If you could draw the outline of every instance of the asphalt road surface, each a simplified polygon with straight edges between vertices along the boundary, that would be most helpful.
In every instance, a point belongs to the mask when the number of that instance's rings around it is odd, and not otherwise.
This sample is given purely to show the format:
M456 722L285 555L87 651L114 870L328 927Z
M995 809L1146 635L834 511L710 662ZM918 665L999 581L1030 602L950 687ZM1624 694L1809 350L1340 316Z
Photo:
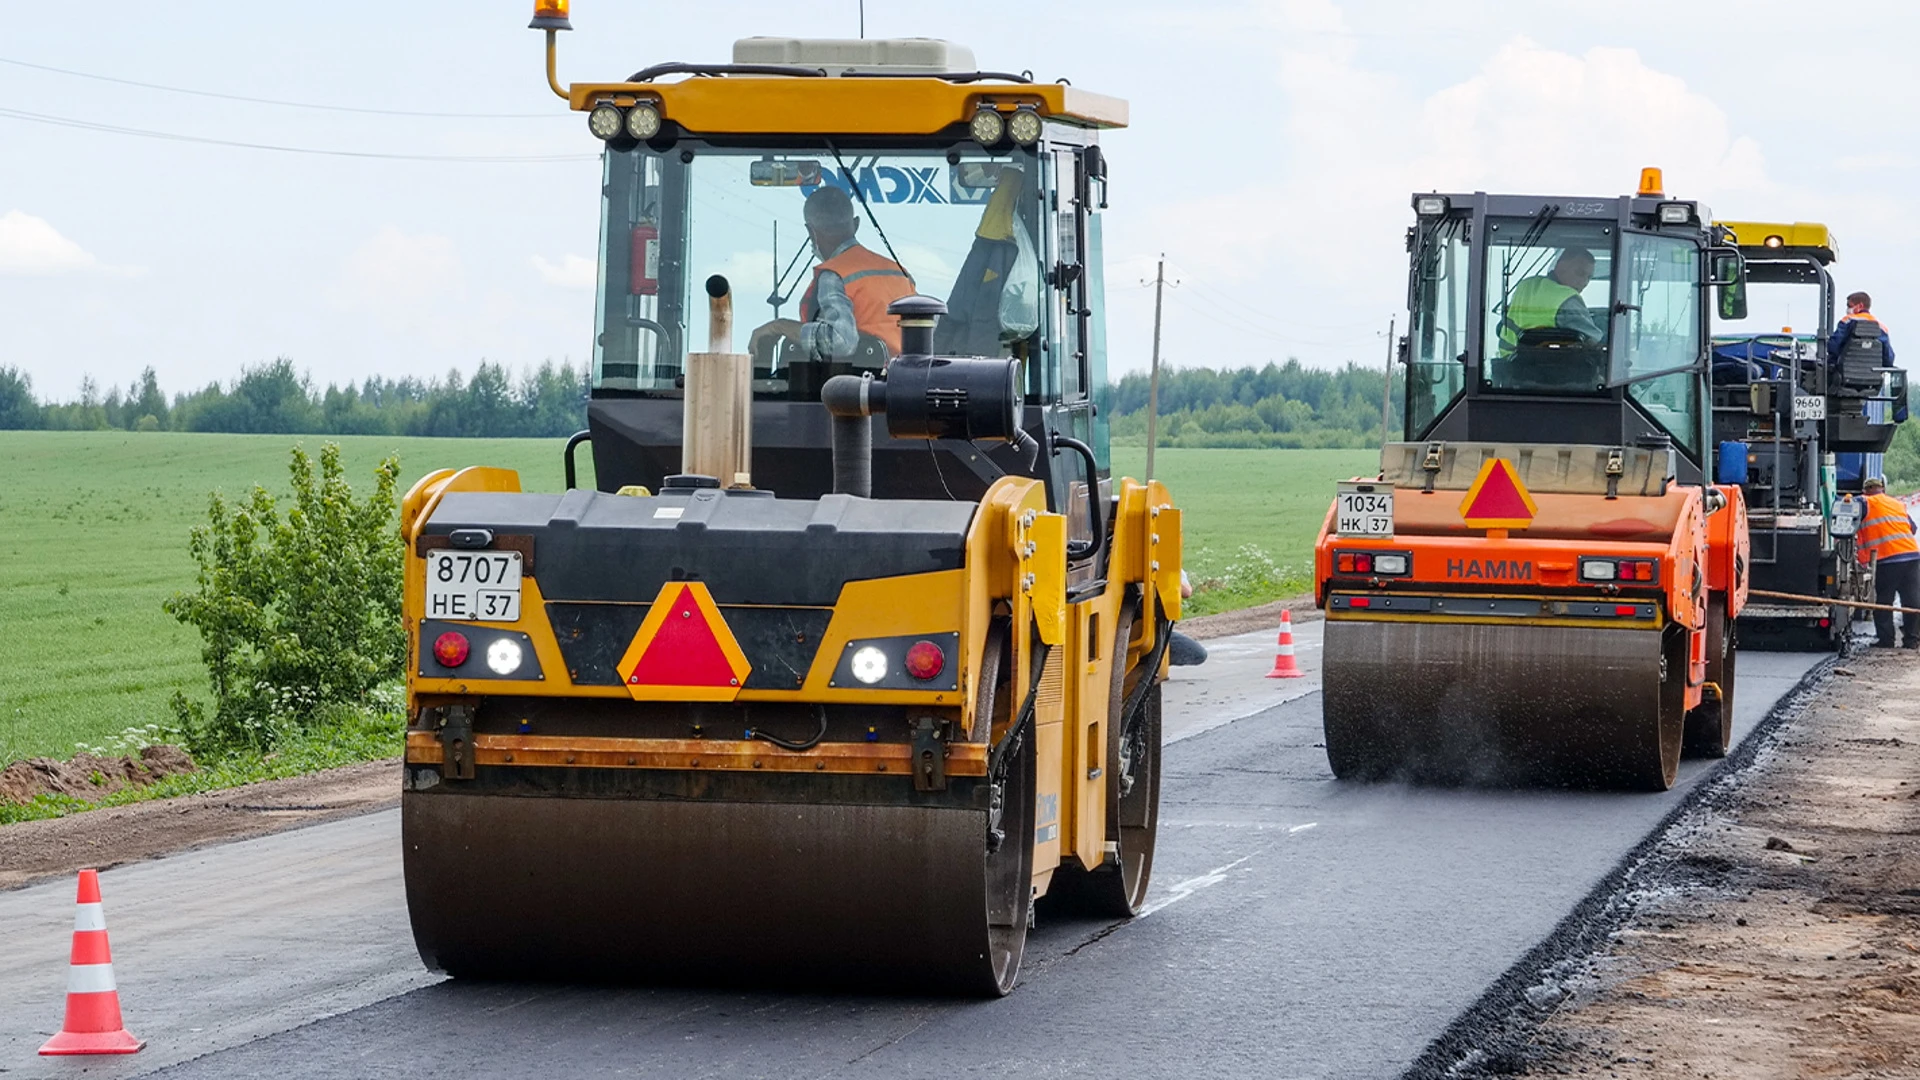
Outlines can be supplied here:
M63 881L0 894L0 1075L12 1077L161 1075L188 1078L589 1076L822 1078L998 1076L1177 1077L1393 1077L1565 914L1714 763L1684 763L1679 786L1667 795L1453 790L1338 784L1321 749L1317 622L1297 628L1303 680L1263 680L1274 659L1269 632L1216 641L1207 668L1179 670L1170 691L1162 834L1150 911L1126 924L1041 917L1017 991L997 1002L552 985L474 985L443 981L420 970L410 941L400 879L397 811L387 811L112 870L101 877L127 1025L151 1045L131 1059L39 1059L33 1052L60 1021L73 886ZM1742 656L1736 735L1740 739L1821 657L1752 653Z

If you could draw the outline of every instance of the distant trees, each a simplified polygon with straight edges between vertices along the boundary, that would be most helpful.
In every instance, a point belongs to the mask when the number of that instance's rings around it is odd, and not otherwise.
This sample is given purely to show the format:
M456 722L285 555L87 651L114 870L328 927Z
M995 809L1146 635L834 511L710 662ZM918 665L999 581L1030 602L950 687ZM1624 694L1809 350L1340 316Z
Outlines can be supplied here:
M547 437L568 435L584 427L588 372L546 362L514 379L503 365L482 361L469 379L454 369L443 379L371 377L360 384L328 385L322 391L286 357L248 369L228 384L211 383L199 390L166 398L151 367L127 388L111 387L103 398L92 378L83 379L79 401L45 404L34 396L30 379L16 368L0 367L0 429L172 431L291 434L427 435L489 437Z
M589 372L547 362L516 376L501 364L483 361L469 375L455 369L438 379L370 377L359 384L317 386L287 358L244 369L237 379L166 398L150 367L130 386L109 388L104 397L92 379L83 380L79 401L47 404L35 398L29 378L15 369L0 367L0 428L470 437L565 436L584 427ZM1380 444L1383 371L1351 365L1329 371L1290 361L1237 369L1175 368L1163 370L1159 399L1161 445L1179 447L1371 447ZM1134 372L1098 392L1097 402L1118 444L1145 444L1148 376ZM1396 379L1390 427L1398 435L1400 383Z
M1158 398L1158 443L1163 446L1243 448L1282 447L1374 447L1382 441L1383 370L1352 365L1333 370L1310 368L1291 358L1286 363L1236 369L1187 368L1163 369ZM1146 436L1147 375L1134 372L1107 390L1100 403L1117 443L1144 445ZM1396 436L1399 428L1400 383L1396 378L1390 423Z

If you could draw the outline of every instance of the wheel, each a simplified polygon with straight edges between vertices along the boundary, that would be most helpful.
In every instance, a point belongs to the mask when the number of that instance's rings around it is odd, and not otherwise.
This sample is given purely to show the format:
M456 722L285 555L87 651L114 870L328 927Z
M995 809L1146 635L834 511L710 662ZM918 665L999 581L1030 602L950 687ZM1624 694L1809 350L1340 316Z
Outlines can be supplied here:
M985 915L986 945L983 968L977 975L978 990L985 996L1005 996L1017 982L1031 917L1036 775L1036 742L1030 724L1026 731L1002 736L1020 739L1018 746L1011 746L999 775L989 775L989 809L983 838L987 901ZM996 673L982 679L976 702L977 716L987 718L986 737L1012 719L1011 710L1018 705L1012 687L1011 661L1006 649L1007 632L1003 626L989 632L981 671Z
M1664 643L1658 673L1657 706L1653 715L1647 718L1634 753L1630 782L1633 787L1653 791L1669 790L1675 781L1685 739L1686 721L1685 698L1689 644L1683 628L1675 628Z
M1109 699L1107 753L1107 859L1101 866L1090 870L1062 866L1056 873L1048 894L1077 912L1101 917L1128 918L1139 912L1149 887L1157 829L1162 726L1161 689L1157 683L1146 688L1132 732L1123 731L1124 705L1129 695L1138 692L1142 680L1155 679L1158 671L1149 671L1143 664L1128 672L1124 663L1135 618L1130 611L1121 614L1111 655L1114 660Z
M1730 747L1737 662L1737 642L1734 623L1726 614L1727 603L1722 595L1710 599L1708 615L1706 680L1720 687L1719 699L1708 698L1687 716L1683 752L1686 757L1722 758Z

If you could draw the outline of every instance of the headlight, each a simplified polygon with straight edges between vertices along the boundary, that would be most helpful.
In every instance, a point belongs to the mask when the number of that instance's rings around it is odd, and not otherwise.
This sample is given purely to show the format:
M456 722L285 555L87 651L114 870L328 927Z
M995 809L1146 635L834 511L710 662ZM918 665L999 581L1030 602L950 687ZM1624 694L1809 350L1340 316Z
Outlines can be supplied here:
M510 639L502 638L494 641L487 649L486 660L489 669L496 674L504 676L518 671L524 659L524 652L520 644Z
M1448 201L1446 197L1437 195L1421 195L1415 197L1414 206L1417 215L1423 217L1437 217L1445 214L1448 209Z
M593 107L588 114L589 132L605 141L616 137L622 130L624 119L619 108L609 103L602 103Z
M1001 142L1006 134L1006 122L997 110L990 108L983 108L976 112L969 125L970 135L983 146L992 146Z
M1664 224L1685 224L1692 220L1692 207L1685 203L1663 203L1658 208L1658 220Z
M852 674L861 682L870 685L880 682L886 676L888 667L886 655L877 647L867 646L855 652L851 659L850 666Z
M644 141L658 134L661 128L661 115L654 105L642 102L629 109L625 119L625 127L628 135L637 140Z
M1767 236L1763 242L1764 246L1768 248L1781 248L1784 244L1784 240L1782 236L1776 234Z
M1017 144L1025 146L1037 142L1042 132L1042 120L1037 111L1029 107L1023 107L1012 114L1006 125L1006 131Z

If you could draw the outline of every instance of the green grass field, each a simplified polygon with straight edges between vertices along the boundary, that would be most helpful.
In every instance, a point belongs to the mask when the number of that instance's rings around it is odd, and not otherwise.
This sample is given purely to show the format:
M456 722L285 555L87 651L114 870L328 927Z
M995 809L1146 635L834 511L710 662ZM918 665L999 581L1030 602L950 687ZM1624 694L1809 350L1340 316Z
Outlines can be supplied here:
M1334 481L1374 473L1378 467L1377 450L1283 450L1173 449L1156 451L1156 473L1183 511L1186 569L1200 591L1187 605L1187 615L1207 614L1256 604L1311 590L1312 544L1334 495ZM1115 473L1139 477L1144 471L1144 448L1114 447L1112 461Z
M0 690L0 763L28 756L69 756L78 742L98 743L128 727L172 720L167 701L177 689L202 698L206 693L197 635L161 611L163 599L194 584L187 532L203 521L209 491L241 495L257 483L284 494L289 448L298 441L314 452L324 441L338 442L355 490L365 490L378 459L392 452L400 455L403 489L429 468L485 463L518 469L528 487L553 491L561 484L560 440L491 440L101 433L0 432L0 462L7 464L0 494ZM1196 583L1218 582L1189 608L1194 614L1255 603L1304 588L1311 541L1332 494L1332 480L1375 467L1371 451L1169 450L1157 454L1156 467L1186 513L1187 561ZM1140 476L1145 451L1116 447L1115 471Z

